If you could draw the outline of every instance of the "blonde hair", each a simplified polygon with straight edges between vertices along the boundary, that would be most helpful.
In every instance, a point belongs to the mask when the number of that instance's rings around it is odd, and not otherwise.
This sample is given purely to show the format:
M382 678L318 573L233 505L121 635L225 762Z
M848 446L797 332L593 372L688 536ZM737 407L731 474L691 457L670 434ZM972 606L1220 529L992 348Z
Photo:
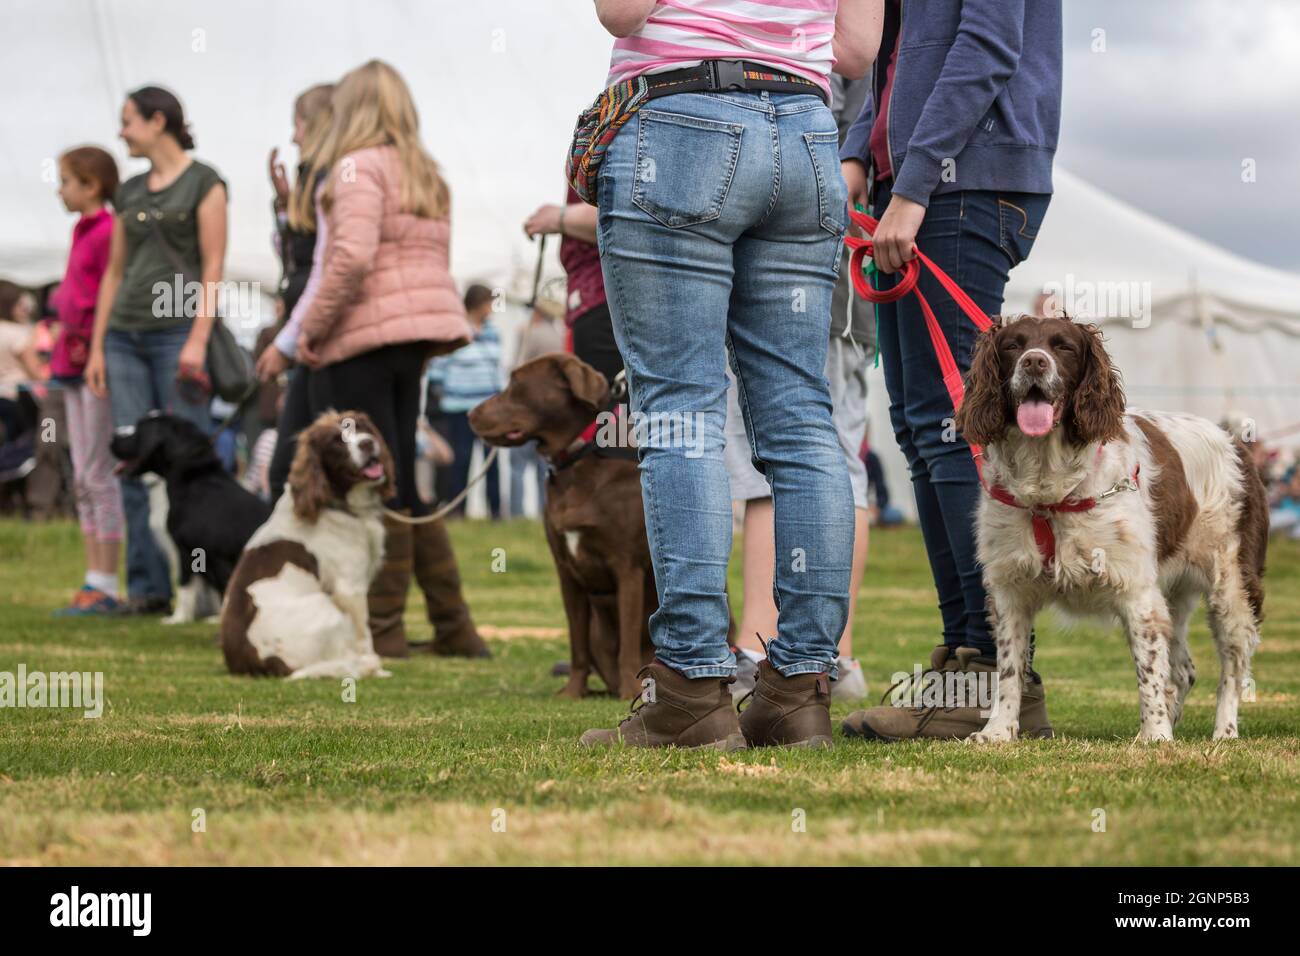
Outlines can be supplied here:
M321 153L326 166L333 167L348 154L372 146L391 145L397 148L401 172L401 210L423 218L439 219L448 216L450 203L449 192L436 163L420 144L417 113L407 85L394 68L380 60L372 60L345 75L334 91L332 124ZM322 195L322 206L328 211L332 206L335 181L332 176Z
M299 174L288 202L288 221L293 228L302 232L315 232L316 222L313 192L318 173L317 161L330 131L332 120L332 99L335 89L334 84L319 84L303 92L295 101L295 117L303 122L305 129L300 151Z

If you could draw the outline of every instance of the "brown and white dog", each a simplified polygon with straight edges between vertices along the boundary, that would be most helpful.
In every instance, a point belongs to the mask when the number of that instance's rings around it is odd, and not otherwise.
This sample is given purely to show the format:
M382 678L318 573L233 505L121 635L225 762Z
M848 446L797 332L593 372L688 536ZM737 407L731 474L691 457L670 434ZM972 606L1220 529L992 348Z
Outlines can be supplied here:
M266 523L249 540L228 587L221 617L222 649L231 673L295 678L388 676L375 652L368 622L367 593L383 559L384 531L381 516L382 502L392 495L393 464L378 429L364 412L326 412L300 434L287 488Z
M578 699L586 694L588 678L593 668L611 691L629 699L642 691L637 674L653 657L647 621L659 605L646 533L638 467L634 457L622 452L612 458L608 450L581 440L583 431L608 404L609 388L602 374L570 353L552 353L523 364L513 372L505 390L470 411L470 426L487 443L508 448L536 440L538 453L551 465L542 520L555 563L568 622L571 662L569 679L560 694Z
M1075 612L1115 614L1125 627L1138 675L1141 741L1171 740L1195 675L1187 640L1188 624L1202 594L1221 667L1213 737L1237 737L1239 699L1259 637L1267 524L1266 494L1247 449L1214 423L1189 415L1125 410L1124 391L1096 327L1058 318L1023 317L989 330L977 345L956 425L970 443L984 446L983 477L988 492L979 506L977 537L997 640L999 672L993 715L972 741L1003 741L1016 739L1029 634L1036 611L1051 602Z

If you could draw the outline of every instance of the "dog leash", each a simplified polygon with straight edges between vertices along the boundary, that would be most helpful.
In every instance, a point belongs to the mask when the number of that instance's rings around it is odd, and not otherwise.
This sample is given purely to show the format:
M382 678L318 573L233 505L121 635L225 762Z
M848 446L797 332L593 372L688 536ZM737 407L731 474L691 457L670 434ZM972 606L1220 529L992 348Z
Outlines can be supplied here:
M468 481L465 488L447 503L428 515L413 517L391 509L385 506L381 509L385 516L404 524L417 525L429 523L442 519L459 505L465 498L473 487L487 475L500 450L499 446L493 446L488 453L480 470L472 479Z
M488 473L500 450L498 446L493 446L488 453L480 470L472 479L468 481L465 488L452 499L429 515L413 517L383 506L382 511L387 517L404 524L417 525L429 523L439 520L456 508L466 497L472 488ZM547 235L543 233L540 239L533 280L532 294L527 304L528 308L535 308L540 290L547 240ZM526 344L531 325L525 325L523 343Z
M904 262L900 281L892 289L880 290L869 283L863 270L863 259L874 256L873 236L879 221L862 211L850 209L849 214L853 222L863 229L868 238L847 235L843 241L852 251L850 258L850 277L857 294L876 305L896 302L911 292L915 294L924 316L929 336L943 376L943 382L953 404L954 413L959 410L964 400L965 389L961 372L933 310L919 288L919 281L922 267L928 268L965 314L981 332L991 329L993 322L959 285L917 247L912 247L917 258ZM971 443L970 447L978 469L982 459L982 448Z
M231 427L243 411L248 403L260 389L262 382L254 381L237 401L233 403L232 410L219 423L211 437L214 441L217 436Z
M928 333L956 414L964 400L965 389L962 375L936 316L918 286L922 267L926 267L978 329L983 333L993 327L993 322L958 284L913 244L915 259L904 262L901 279L892 289L880 290L871 285L864 274L863 260L874 253L873 236L879 222L866 213L850 208L850 219L864 230L868 238L846 236L844 242L852 251L850 258L850 278L857 293L868 301L877 304L892 303L911 293L915 294L925 318ZM1050 516L1059 513L1076 513L1091 510L1100 501L1126 490L1136 490L1139 486L1139 472L1137 468L1110 489L1096 496L1044 505L1026 506L1000 485L989 485L983 474L984 453L980 445L969 443L980 484L989 496L1003 504L1030 512L1033 532L1044 566L1051 566L1055 559L1056 545ZM1103 446L1099 446L1097 456L1101 456Z

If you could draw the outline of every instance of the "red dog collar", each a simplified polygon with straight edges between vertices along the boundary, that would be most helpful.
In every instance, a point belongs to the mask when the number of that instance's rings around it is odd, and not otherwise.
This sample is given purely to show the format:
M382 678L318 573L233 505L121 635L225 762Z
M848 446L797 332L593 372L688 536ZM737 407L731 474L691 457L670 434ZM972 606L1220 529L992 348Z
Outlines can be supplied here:
M1057 513L1076 513L1092 510L1098 502L1123 491L1139 489L1140 464L1136 464L1132 475L1121 479L1106 491L1094 497L1078 498L1069 498L1053 504L1024 505L1000 484L990 486L984 480L981 467L977 469L981 483L992 498L1000 503L1019 509L1031 512L1031 519L1036 543L1045 568L1050 568L1054 564L1056 555L1056 540L1050 516ZM1103 446L1098 448L1098 458L1100 458Z

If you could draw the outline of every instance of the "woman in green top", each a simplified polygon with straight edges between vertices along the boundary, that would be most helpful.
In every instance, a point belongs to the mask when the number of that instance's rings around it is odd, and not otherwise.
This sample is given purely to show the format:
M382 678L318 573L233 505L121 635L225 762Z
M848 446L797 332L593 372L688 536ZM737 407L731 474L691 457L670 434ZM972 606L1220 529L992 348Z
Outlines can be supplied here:
M189 419L206 432L210 430L205 362L208 338L213 326L227 240L227 198L225 185L216 171L187 155L194 146L179 100L170 92L157 87L144 87L130 94L122 109L120 134L131 156L149 159L151 169L122 183L114 197L115 217L107 269L100 288L86 382L95 395L109 395L115 429L129 427L153 409ZM127 584L131 608L142 613L166 612L171 596L170 568L149 531L148 492L138 478L123 478L122 485L127 531Z

